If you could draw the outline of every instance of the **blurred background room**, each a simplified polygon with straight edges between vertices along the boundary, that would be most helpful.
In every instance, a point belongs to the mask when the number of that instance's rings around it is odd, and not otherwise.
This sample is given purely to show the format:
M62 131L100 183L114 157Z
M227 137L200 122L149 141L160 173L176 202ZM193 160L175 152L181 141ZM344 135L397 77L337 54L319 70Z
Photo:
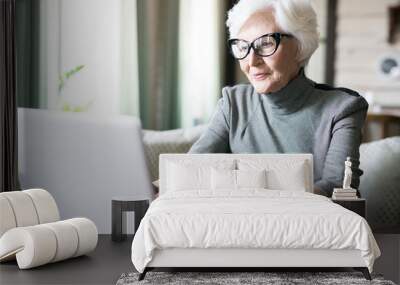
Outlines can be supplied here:
M130 175L136 169L126 169L123 162L131 151L128 145L108 147L105 139L103 152L94 153L88 145L89 159L102 155L104 164L98 163L83 176L72 165L86 165L79 145L73 150L72 143L78 143L74 136L82 135L82 130L68 123L68 130L58 127L57 122L85 115L92 115L98 118L118 117L122 122L134 118L140 119L145 150L152 181L158 178L158 157L160 153L175 152L186 152L201 134L213 113L224 86L247 82L234 58L230 55L227 44L228 34L225 23L228 11L237 0L5 0L12 4L13 17L2 29L0 46L9 53L0 67L1 80L14 84L0 84L2 125L2 171L0 192L37 187L48 189L56 198L62 215L67 216L71 213L87 216L97 223L100 233L109 233L111 228L110 197L137 191L134 179ZM364 170L360 186L361 195L367 200L367 216L383 254L376 264L377 271L394 281L400 281L400 9L400 0L312 0L319 22L319 46L305 70L306 75L315 82L355 90L370 103L360 153L360 168ZM92 201L104 194L107 203L104 210L108 219L91 213ZM28 112L35 119L54 123L46 136L38 137L35 130L41 133L48 125L27 120ZM124 178L106 177L110 168L106 157L115 159L114 172L122 174ZM94 199L86 201L78 193L90 192ZM125 187L105 187L125 180ZM95 145L100 141L93 139L86 142ZM93 138L102 137L93 130ZM78 208L78 200L86 205Z
M175 0L115 0L16 0L18 106L79 112L125 114L140 117L145 129L164 130L207 123L221 94L221 87L247 81L227 48L226 12L234 5L235 0L187 0L183 1ZM320 46L313 56L306 70L307 76L317 82L354 89L367 99L370 104L370 112L365 140L367 141L399 133L400 83L400 52L399 45L400 23L399 0L371 1L313 0L319 22Z

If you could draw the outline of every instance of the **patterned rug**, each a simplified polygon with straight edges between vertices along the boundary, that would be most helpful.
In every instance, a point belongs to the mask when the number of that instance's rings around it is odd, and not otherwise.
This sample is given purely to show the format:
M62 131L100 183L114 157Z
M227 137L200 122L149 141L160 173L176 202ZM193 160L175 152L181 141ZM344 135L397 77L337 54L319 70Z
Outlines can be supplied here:
M276 285L308 284L341 285L375 284L384 285L396 285L392 281L384 280L382 276L378 275L372 275L373 281L366 280L361 272L148 272L144 280L138 281L139 273L132 273L122 274L115 285L154 284L161 285L165 284L178 285L194 284L233 285L259 284Z

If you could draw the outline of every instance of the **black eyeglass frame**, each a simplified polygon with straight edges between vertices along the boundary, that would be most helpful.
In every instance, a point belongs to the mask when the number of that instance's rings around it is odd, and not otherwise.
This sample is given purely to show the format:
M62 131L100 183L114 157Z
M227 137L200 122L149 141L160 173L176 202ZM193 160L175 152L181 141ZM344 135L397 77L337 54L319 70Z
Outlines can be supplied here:
M273 55L277 50L283 37L293 38L294 36L290 34L275 32L276 33L271 33L265 34L253 40L253 41L249 43L248 41L236 38L230 39L228 40L228 44L230 52L233 56L236 59L241 60L247 57L250 52L251 47L257 55L263 57L268 57ZM267 36L272 37L274 38L276 42L276 46L274 50L271 54L267 55L262 55L257 53L257 49L254 46L254 42L255 42L261 38L265 37ZM246 53L243 57L239 58L237 58L234 54L232 48L232 44L236 41L240 41L245 42L248 44Z

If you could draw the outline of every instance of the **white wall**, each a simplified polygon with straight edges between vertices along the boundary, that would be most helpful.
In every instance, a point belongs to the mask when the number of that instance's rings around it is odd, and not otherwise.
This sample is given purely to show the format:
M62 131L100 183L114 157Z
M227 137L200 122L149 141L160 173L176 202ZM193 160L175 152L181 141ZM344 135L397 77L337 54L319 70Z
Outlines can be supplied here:
M60 1L61 9L60 46L60 57L59 61L60 71L64 72L81 64L85 65L84 69L74 76L67 82L61 95L64 100L74 105L86 105L90 100L94 100L92 110L99 112L116 112L118 104L118 94L120 94L119 78L120 74L119 65L120 48L119 29L119 17L120 1L98 0L64 0Z
M47 108L52 109L62 109L66 104L73 108L89 106L87 111L94 113L126 113L137 114L138 109L122 106L120 100L129 105L138 106L137 90L134 86L137 81L136 48L135 33L127 33L136 27L126 27L125 25L135 24L136 12L135 1L119 0L41 0L41 65L43 84L41 90L47 94ZM58 89L58 76L74 68L79 65L84 65L83 69L66 81L64 87L60 93ZM124 84L129 81L131 85Z
M312 0L312 4L315 11L317 15L318 27L318 31L320 35L320 41L319 46L312 56L306 69L306 74L309 78L318 83L324 83L325 79L325 74L326 70L325 63L326 50L326 46L327 32L326 34L327 26L327 0Z
M225 15L221 12L225 9L223 1L207 0L186 0L180 2L179 52L179 91L181 115L181 123L183 127L188 127L192 126L196 123L207 123L214 111L217 100L221 94L221 84L223 57L222 52L226 49L226 45L223 39Z

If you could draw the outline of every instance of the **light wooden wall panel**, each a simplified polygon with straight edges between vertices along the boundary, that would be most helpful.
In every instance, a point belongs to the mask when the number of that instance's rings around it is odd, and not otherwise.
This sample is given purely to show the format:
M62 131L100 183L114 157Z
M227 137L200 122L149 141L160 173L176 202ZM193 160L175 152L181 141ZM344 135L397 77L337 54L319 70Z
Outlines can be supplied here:
M388 80L382 77L378 71L378 64L380 59L386 54L391 54L396 53L400 56L400 42L392 45L387 42L389 27L389 7L400 3L398 0L338 0L337 21L337 31L335 67L335 85L351 88L363 94L367 92L373 93L375 102L385 105L396 106L400 106L400 80Z
M339 0L340 4L338 7L338 13L345 17L357 16L355 17L364 16L371 16L382 15L382 16L386 14L386 7L398 4L398 0Z

